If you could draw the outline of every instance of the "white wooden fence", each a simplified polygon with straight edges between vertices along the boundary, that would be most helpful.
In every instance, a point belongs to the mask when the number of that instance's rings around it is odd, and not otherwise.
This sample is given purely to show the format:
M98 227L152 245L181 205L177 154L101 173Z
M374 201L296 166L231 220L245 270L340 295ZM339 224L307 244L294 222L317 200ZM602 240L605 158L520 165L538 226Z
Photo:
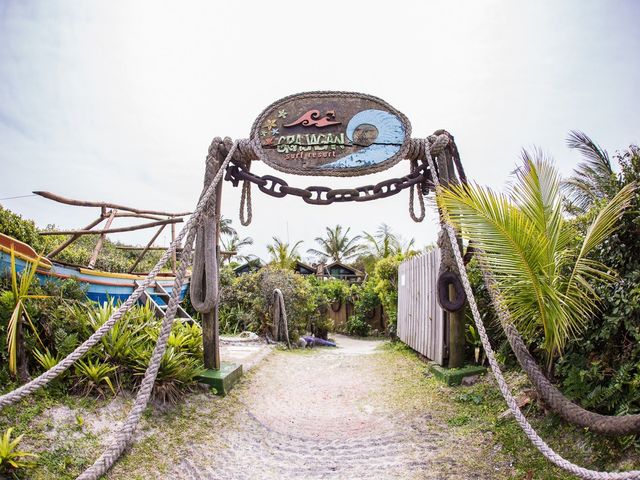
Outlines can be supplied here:
M398 274L398 307L397 334L400 340L429 359L443 365L446 357L446 341L445 314L437 302L436 286L440 262L440 252L437 248L427 253L406 260L400 264Z

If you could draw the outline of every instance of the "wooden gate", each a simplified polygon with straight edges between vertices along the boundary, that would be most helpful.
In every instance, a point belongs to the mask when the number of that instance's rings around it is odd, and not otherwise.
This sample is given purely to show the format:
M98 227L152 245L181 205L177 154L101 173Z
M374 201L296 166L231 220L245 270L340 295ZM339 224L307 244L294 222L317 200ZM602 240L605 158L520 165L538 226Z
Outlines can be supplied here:
M436 285L440 262L440 252L437 248L427 253L406 260L400 264L398 274L398 305L397 334L401 341L431 360L443 365L447 356L446 342L445 313L437 302Z

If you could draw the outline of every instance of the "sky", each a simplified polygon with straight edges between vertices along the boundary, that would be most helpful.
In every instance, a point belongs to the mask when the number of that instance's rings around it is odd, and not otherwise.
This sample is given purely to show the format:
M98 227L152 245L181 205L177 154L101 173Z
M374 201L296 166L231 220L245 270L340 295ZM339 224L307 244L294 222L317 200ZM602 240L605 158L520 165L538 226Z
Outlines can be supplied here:
M380 97L410 118L414 137L423 137L442 127L454 134L469 179L502 190L523 148L538 147L553 157L563 175L568 175L581 158L564 144L570 130L582 130L612 153L640 140L640 28L640 2L611 0L521 1L352 1L173 2L141 1L0 1L0 204L43 226L82 227L98 215L96 209L63 206L36 196L8 199L44 189L71 198L108 201L143 208L176 211L192 210L201 191L207 149L213 136L248 137L253 120L273 101L293 93L317 90L359 91ZM340 224L351 228L351 233L372 232L384 221L405 238L415 238L418 246L434 242L439 226L432 207L423 223L414 223L408 215L408 192L373 202L311 206L296 198L275 199L253 190L253 224L241 228L238 218L240 191L226 183L223 192L223 214L232 219L241 236L252 236L256 246L246 251L267 258L266 245L274 235L292 243L303 239L302 253L315 246L314 238L323 234L325 226ZM407 161L379 174L344 179L284 175L254 161L252 172L277 174L293 186L323 185L348 188L408 174ZM144 245L152 232L111 235L111 239ZM166 246L169 234L162 234L157 243Z

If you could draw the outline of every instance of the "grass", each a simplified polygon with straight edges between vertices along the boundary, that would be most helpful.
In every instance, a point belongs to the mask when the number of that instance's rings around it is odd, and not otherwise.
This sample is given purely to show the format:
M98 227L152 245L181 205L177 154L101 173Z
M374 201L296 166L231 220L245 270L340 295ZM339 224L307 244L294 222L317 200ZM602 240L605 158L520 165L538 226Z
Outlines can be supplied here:
M574 479L575 477L552 465L530 442L512 416L503 419L499 416L508 408L489 372L479 383L469 387L449 387L436 380L427 370L427 365L412 351L401 344L391 343L384 346L384 361L386 366L394 365L393 370L402 374L396 381L397 388L393 401L399 408L417 412L436 411L453 431L471 440L488 438L497 451L495 459L498 463L509 464L513 473L505 478L541 480ZM544 440L558 453L569 460L587 468L607 470L630 469L640 464L640 456L637 451L620 452L609 439L591 434L568 424L554 414L547 414L536 405L523 408L525 415ZM518 372L506 372L507 383L516 391L530 386L525 376Z

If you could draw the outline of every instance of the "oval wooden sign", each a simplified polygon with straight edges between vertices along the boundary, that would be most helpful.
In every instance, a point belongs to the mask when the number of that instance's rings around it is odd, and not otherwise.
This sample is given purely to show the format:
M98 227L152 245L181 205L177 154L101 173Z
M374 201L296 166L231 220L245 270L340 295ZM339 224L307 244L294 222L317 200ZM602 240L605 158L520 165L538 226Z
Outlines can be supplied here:
M405 116L382 100L369 95L345 92L309 92L286 97L270 105L254 123L251 136L260 159L277 170L294 174L324 176L351 176L369 174L389 168L402 159L408 150L411 132L410 124Z

